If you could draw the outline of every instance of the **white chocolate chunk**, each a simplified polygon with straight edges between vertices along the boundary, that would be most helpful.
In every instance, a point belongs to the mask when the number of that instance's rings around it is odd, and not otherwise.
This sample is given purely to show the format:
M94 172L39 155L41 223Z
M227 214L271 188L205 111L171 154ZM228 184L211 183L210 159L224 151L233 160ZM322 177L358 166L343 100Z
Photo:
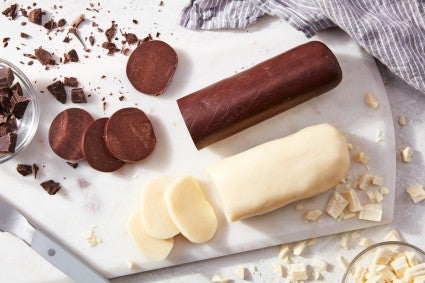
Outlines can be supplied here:
M343 217L342 217L344 220L352 218L353 218L357 215L354 213L346 213L348 214L343 214Z
M152 237L159 239L166 239L171 238L179 233L179 231L170 217L165 203L164 194L167 187L171 182L173 178L165 177L160 177L148 181L144 187L141 194L141 216L146 232Z
M390 193L389 189L385 187L381 187L380 190L383 195L388 195Z
M239 267L235 270L235 275L236 273L237 277L243 280L247 279L246 278L246 268L244 267Z
M378 99L377 101L376 97L369 93L365 93L364 97L364 101L369 108L374 109L378 108L379 104Z
M280 248L279 252L278 257L283 260L284 259L287 257L290 251L290 249L288 245L284 244L283 243L280 247Z
M335 191L329 200L327 206L325 210L327 213L335 219L337 219L344 209L349 203L346 199L342 197L342 195Z
M382 207L382 205L378 204L368 204L364 205L362 210L360 211L359 218L360 219L372 221L376 221L377 222L381 221L383 212Z
M349 264L347 260L342 256L341 255L337 255L337 258L336 259L339 264L344 271L347 270Z
M355 231L351 233L351 238L353 239L357 239L361 237L359 233Z
M398 231L394 229L393 229L387 233L384 237L383 240L386 241L401 241L401 239L400 235Z
M183 177L173 180L167 188L164 195L167 208L170 216L179 231L190 241L194 243L202 243L211 239L217 230L218 224L217 218L212 207L205 197L201 187L193 177Z
M381 275L383 279L387 282L391 282L396 276L387 265L380 265L375 268L375 272L380 275Z
M423 275L421 276L415 277L413 283L425 283L425 275Z
M138 266L135 262L131 260L127 260L127 265L129 270L137 269L138 267Z
M374 256L373 263L376 265L385 265L389 263L394 253L392 250L383 248L377 248L377 249L374 254Z
M292 281L307 280L308 278L307 270L305 265L301 263L295 263L297 264L292 264L289 266L288 279Z
M416 266L418 263L417 256L415 252L411 251L405 251L404 253L410 267Z
M150 236L145 230L141 220L140 212L135 212L130 218L128 224L128 231L132 239L143 255L147 258L151 260L159 261L164 259L168 256L171 251L173 247L174 242L173 238L167 239L157 239Z
M223 203L226 219L231 222L266 213L296 201L317 195L337 185L346 174L349 167L350 160L345 139L339 130L328 124L321 124L305 128L292 135L265 143L233 156L224 159L209 167L208 171L214 182Z
M347 144L347 149L351 151L353 149L353 145L352 144L347 142L346 146Z
M363 164L367 164L369 160L369 157L363 152L357 152L353 157L355 161L356 161Z
M373 191L367 191L366 193L368 197L372 204L373 203L377 203L377 200L375 195Z
M304 250L306 246L307 241L303 241L296 243L294 247L293 248L293 254L297 256L301 255Z
M411 267L405 271L403 278L403 280L409 282L413 282L414 278L417 277L425 275L425 263L422 263L415 266Z
M372 183L374 185L381 186L381 188L384 184L384 179L381 177L377 176L373 176Z
M405 255L403 255L391 261L390 265L394 271L397 276L398 277L402 277L407 269L410 268Z
M348 210L351 212L357 212L362 210L362 204L361 204L356 192L352 189L345 191L342 194L345 199L349 202L348 206Z
M407 125L407 120L405 115L400 115L398 121L399 125L402 126L403 126Z
M319 269L321 271L326 271L328 266L327 262L323 260L315 258L314 258L311 263L311 267L312 266Z
M353 276L353 279L354 283L362 283L365 281L363 280L365 276L367 271L362 265L357 265L359 266L356 266Z
M377 130L377 131L375 139L375 143L378 143L384 139L384 135L382 131L381 130Z
M349 239L347 234L346 234L342 236L340 242L340 246L344 248L345 249L349 250L348 241Z
M308 221L317 221L320 216L322 215L322 211L318 210L312 210L314 211L309 211L304 214L304 219Z
M381 192L379 191L381 190L375 190L374 193L376 201L379 203L383 201L383 196Z
M406 191L409 195L414 203L417 203L423 201L425 198L425 191L422 185L418 184L416 184L406 189Z
M284 277L285 273L284 272L283 266L281 264L277 263L273 263L272 267L273 273L280 277Z
M405 148L401 151L402 161L406 163L410 163L412 159L413 153L413 151L411 147L407 147Z
M228 283L229 281L229 280L225 278L220 275L215 274L214 276L213 274L212 280L211 278L212 283Z
M364 237L360 239L358 245L362 247L367 247L371 245L370 240L366 238L364 238Z
M360 174L356 182L356 187L358 187L360 189L365 190L371 183L373 179L373 175L371 175L367 173Z

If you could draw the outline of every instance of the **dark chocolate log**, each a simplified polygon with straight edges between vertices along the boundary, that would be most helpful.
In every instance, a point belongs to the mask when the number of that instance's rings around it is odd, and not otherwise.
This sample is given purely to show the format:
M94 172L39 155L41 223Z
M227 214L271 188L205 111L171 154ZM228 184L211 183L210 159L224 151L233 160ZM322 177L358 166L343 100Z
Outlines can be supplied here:
M335 87L342 80L342 73L336 57L327 46L320 42L312 41L294 48L234 76L225 79L177 100L180 110L190 134L198 150L213 143L230 136L317 96Z

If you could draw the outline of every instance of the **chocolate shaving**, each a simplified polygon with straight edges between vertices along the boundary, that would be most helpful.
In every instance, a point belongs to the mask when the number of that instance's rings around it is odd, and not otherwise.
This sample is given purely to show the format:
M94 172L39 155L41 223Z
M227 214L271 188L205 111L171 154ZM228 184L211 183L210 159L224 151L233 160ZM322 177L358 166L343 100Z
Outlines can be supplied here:
M39 168L37 164L35 162L32 166L32 167L34 174L34 179L38 178L37 177L37 174L39 170Z
M67 53L64 54L64 63L66 63L70 61L71 62L78 62L79 60L78 53L73 49L71 50Z
M28 20L33 23L39 25L43 24L42 23L42 14L43 14L40 8L38 8L29 12L28 16Z
M78 87L79 82L78 81L75 77L65 77L64 80L64 85L67 86L74 87Z
M60 102L63 104L67 103L66 102L66 99L67 97L63 82L61 81L56 81L56 82L48 86L47 87L48 91Z
M40 184L46 192L50 195L54 195L58 192L61 187L59 183L57 183L52 180L48 180L48 181L43 182Z
M43 65L55 65L56 63L51 53L44 49L40 47L40 48L34 50L34 53L37 60Z
M17 4L12 4L11 6L5 9L2 13L4 16L9 17L13 20L16 18L17 14Z
M68 34L73 34L78 40L82 45L85 50L86 46L85 45L78 33L77 29L72 27L68 29Z
M85 94L83 89L81 88L75 88L71 90L71 101L74 103L87 103L86 95Z
M78 28L81 23L85 20L85 18L83 14L80 14L71 24L72 27L74 28Z
M23 164L18 164L16 168L18 173L22 175L23 176L27 176L33 173L33 170L31 165Z

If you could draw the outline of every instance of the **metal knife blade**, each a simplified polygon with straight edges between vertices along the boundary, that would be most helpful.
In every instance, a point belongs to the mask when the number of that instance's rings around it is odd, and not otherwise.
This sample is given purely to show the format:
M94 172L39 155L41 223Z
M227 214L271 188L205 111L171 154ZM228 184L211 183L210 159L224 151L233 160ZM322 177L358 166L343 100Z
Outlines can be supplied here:
M0 231L11 233L21 239L44 258L77 283L84 283L88 282L93 283L105 283L109 281L64 246L49 235L32 225L23 215L7 202L0 198Z

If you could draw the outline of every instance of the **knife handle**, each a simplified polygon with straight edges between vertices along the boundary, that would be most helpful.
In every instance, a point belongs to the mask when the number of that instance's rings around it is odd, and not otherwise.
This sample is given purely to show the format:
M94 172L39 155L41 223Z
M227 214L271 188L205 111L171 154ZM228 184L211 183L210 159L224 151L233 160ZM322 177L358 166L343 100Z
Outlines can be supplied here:
M65 247L59 243L46 233L36 229L32 240L30 246L45 259L60 270L75 282L78 283L104 283L110 282L99 273L93 269L86 263Z

